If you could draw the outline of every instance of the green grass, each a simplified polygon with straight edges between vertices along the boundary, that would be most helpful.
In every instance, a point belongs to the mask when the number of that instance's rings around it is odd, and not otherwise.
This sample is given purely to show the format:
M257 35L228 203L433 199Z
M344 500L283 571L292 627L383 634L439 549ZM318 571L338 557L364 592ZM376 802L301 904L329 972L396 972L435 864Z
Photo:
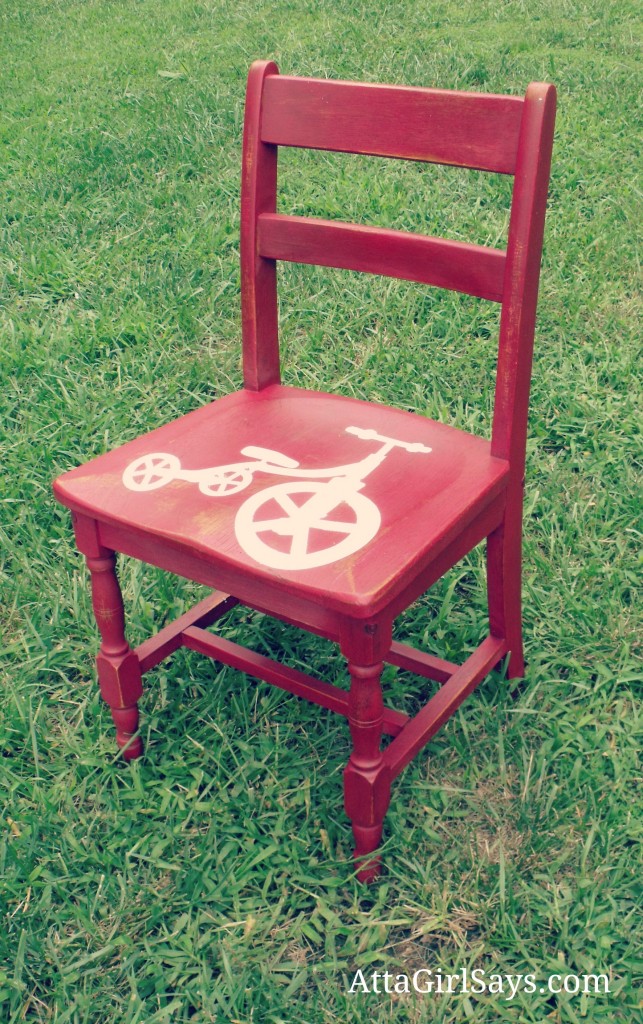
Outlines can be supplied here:
M641 1018L634 989L641 806L637 791L637 497L637 360L636 6L626 0L332 3L162 0L1 0L0 308L3 605L0 773L4 809L0 842L0 1019L4 1022L163 1024L167 1022L350 1022L633 1021ZM238 197L242 110L246 68L255 57L275 57L284 72L519 93L531 79L553 80L560 102L541 292L529 445L524 591L529 676L516 698L498 674L484 683L397 782L387 822L386 875L367 891L352 878L350 828L341 811L341 773L350 747L344 722L184 651L150 675L143 705L144 761L126 768L115 755L109 714L99 700L91 663L96 640L83 564L75 552L68 515L52 500L50 482L56 474L239 385ZM287 382L383 400L486 432L497 315L487 306L418 287L325 270L282 268L282 328ZM493 242L505 227L507 197L495 209L475 174L345 157L288 153L282 207ZM503 973L609 973L609 996L417 997L346 994L355 970L457 970L465 966ZM459 660L486 630L482 555L477 551L400 621L400 636ZM226 634L339 682L344 669L335 649L253 613L235 612ZM125 562L121 572L134 643L188 606L199 589ZM418 679L386 670L391 703L415 707L426 693Z

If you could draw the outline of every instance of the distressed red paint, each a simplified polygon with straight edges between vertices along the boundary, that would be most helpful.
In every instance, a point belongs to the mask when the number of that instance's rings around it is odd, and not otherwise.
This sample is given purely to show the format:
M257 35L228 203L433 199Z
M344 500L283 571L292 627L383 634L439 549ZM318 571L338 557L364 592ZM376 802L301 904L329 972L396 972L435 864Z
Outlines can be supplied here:
M246 107L242 182L241 259L244 389L61 476L53 485L57 498L72 510L78 546L90 568L95 614L102 640L97 662L101 692L112 710L119 744L129 759L141 755L137 708L143 674L183 645L344 715L348 720L354 748L344 774L345 807L353 826L358 877L369 882L379 873L382 829L393 781L485 675L507 655L510 678L523 675L520 597L522 504L528 399L541 252L555 112L555 90L551 85L531 84L523 98L281 77L273 62L256 62L250 70ZM276 279L277 258L390 275L457 290L502 303L494 416L490 442L402 410L280 385ZM514 175L514 187L506 250L276 213L278 146L292 145L437 162ZM394 619L476 544L487 540L489 635L460 667L391 640ZM347 661L351 682L349 693L218 637L206 629L239 602L338 642ZM116 550L214 588L214 594L133 651L127 643L122 599L115 571ZM440 690L413 719L384 705L379 677L386 661L442 683ZM383 752L382 734L393 737Z

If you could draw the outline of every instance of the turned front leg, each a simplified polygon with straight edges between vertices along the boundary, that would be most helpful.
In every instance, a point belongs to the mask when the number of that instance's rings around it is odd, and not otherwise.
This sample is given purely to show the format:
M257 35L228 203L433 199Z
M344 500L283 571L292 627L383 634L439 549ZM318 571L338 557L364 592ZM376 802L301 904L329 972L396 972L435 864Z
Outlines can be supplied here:
M348 662L351 681L349 697L349 724L353 745L353 749L344 773L345 810L351 821L355 843L354 855L358 869L357 876L362 882L370 882L380 873L381 857L374 854L381 843L384 819L390 800L390 780L383 768L381 747L383 704L380 681L383 666L381 662L368 666L361 666Z
M117 744L123 751L123 757L127 760L135 759L143 753L143 745L140 737L133 738L138 728L138 700L142 694L142 676L138 658L125 639L125 622L123 600L115 568L115 556L111 551L98 557L87 557L86 561L91 575L92 602L96 620L102 641L96 662L101 694L109 706L116 729Z

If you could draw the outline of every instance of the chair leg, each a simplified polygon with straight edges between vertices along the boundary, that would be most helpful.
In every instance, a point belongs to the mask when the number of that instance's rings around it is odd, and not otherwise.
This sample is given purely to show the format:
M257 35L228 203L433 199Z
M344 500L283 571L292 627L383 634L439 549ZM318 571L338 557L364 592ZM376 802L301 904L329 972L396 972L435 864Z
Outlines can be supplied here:
M138 728L138 700L142 694L142 675L138 658L126 640L123 600L115 568L115 556L112 551L98 557L87 557L86 561L91 575L92 601L96 620L102 641L96 662L101 694L109 706L116 729L116 739L125 759L129 761L139 757L144 752L141 738L134 735Z
M490 629L491 635L506 638L510 654L508 663L507 674L508 679L523 678L525 669L523 653L521 604L522 504L515 502L508 505L502 525L487 538L487 583Z
M357 878L366 883L373 881L380 873L382 857L374 854L381 842L384 818L390 801L390 778L383 768L381 746L383 703L380 682L383 663L362 667L349 662L351 682L349 698L349 724L353 745L353 750L344 773L345 810L351 821L355 842L354 857L358 868Z

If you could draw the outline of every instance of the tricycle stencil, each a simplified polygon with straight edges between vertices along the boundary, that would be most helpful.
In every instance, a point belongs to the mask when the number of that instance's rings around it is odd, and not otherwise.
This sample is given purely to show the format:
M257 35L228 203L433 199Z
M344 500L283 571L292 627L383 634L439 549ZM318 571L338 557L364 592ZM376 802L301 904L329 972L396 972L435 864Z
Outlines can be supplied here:
M242 549L258 563L272 568L291 570L312 568L332 563L361 549L376 535L381 523L380 511L374 502L360 493L366 477L381 464L392 449L397 447L412 453L429 453L432 449L418 442L409 443L379 434L374 430L350 426L344 429L362 440L379 442L379 449L357 462L327 468L311 469L301 468L298 461L270 449L254 446L243 447L240 454L252 460L197 470L185 470L175 455L164 453L151 453L130 463L123 473L123 482L129 490L140 491L156 490L177 479L196 483L203 494L215 497L229 496L247 487L257 472L293 478L290 482L273 485L254 494L239 507L234 522L235 535Z

